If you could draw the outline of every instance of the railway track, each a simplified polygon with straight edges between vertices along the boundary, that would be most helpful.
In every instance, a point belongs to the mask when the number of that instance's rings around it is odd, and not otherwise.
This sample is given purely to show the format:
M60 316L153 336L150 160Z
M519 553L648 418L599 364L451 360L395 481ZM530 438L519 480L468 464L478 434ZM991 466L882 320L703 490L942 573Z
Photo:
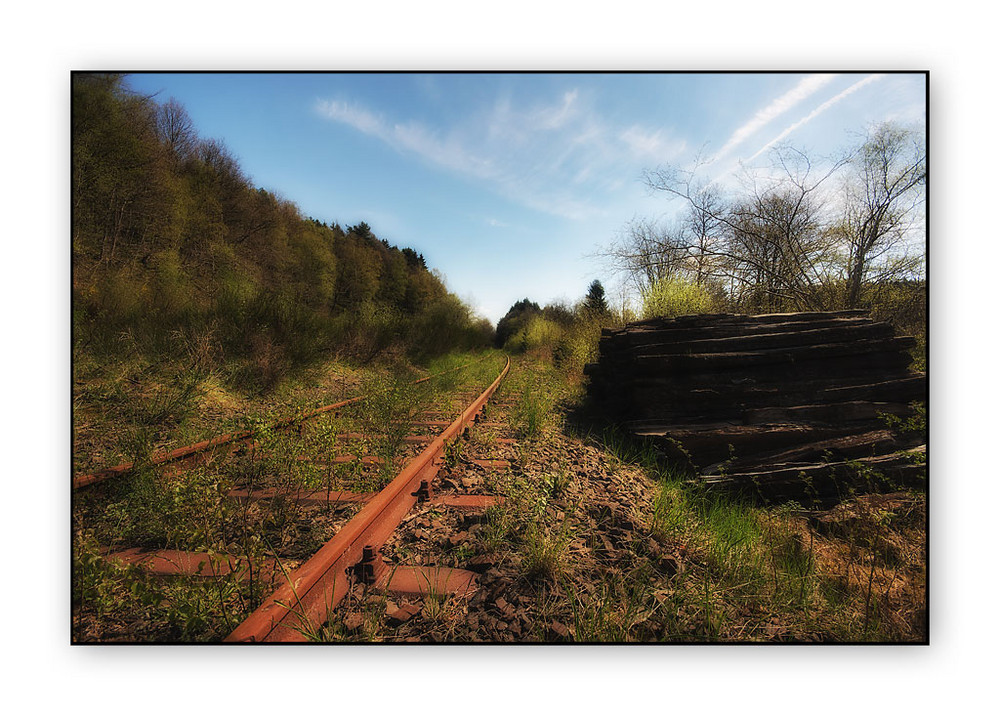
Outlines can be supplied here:
M244 430L218 436L193 444L154 454L148 459L148 464L152 466L166 465L196 459L221 448L235 450L253 440L259 431L255 430ZM268 430L279 430L292 428L309 420L355 404L364 400L367 396L361 395L306 411L298 415L285 418L267 425ZM136 468L136 462L127 462L80 475L74 475L72 484L73 490L85 487L127 474ZM422 384L444 375L466 368L473 364L466 364L444 372L415 380L414 385Z
M411 460L391 483L368 502L365 507L309 560L286 578L285 582L227 637L226 642L275 642L304 641L307 634L322 625L328 614L341 602L353 580L405 594L448 593L467 595L475 590L474 572L449 568L388 567L379 555L379 549L418 500L432 500L434 478L443 461L447 446L458 440L478 416L508 371L510 363L508 358L504 367L494 382L481 394L415 458ZM465 505L485 508L491 502L466 498Z
M485 390L475 395L454 419L443 419L447 410L424 410L416 419L402 420L412 434L396 436L407 454L390 460L355 449L353 454L340 454L324 461L331 466L357 465L358 470L399 471L380 491L343 489L330 485L325 488L251 481L228 490L224 499L245 509L254 504L291 504L300 511L324 509L326 523L332 511L337 514L336 524L326 524L335 534L303 562L268 556L234 556L211 550L151 549L136 547L104 551L104 559L118 567L135 568L161 579L176 576L253 581L272 592L223 640L237 643L296 642L315 637L346 594L355 587L411 598L446 595L462 598L476 593L476 572L450 566L388 564L379 551L405 517L417 504L466 513L482 512L496 502L491 496L454 491L438 494L435 477L476 425L489 425L482 418L484 409L511 367L507 358L501 371ZM205 461L238 459L249 452L258 458L265 455L258 431L247 430L155 455L150 461L166 479ZM322 407L270 425L269 430L293 431L311 419L364 401L365 395ZM131 473L137 466L126 464L74 478L74 488L84 488ZM503 469L510 464L498 459L475 459L470 462L482 470ZM343 444L372 439L370 434L343 432L334 437ZM307 454L295 459L317 463Z

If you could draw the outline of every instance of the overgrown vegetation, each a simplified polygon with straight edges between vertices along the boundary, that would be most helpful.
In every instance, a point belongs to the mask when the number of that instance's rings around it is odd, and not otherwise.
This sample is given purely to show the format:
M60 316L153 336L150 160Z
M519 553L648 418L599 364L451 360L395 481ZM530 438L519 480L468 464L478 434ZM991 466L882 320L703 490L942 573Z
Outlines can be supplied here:
M413 249L394 247L363 222L345 229L301 216L296 206L270 191L254 186L221 141L199 138L183 107L171 100L163 104L131 92L123 76L80 73L73 75L72 113L73 297L74 355L78 360L89 355L104 361L128 352L153 361L188 354L201 370L214 370L229 385L247 392L271 392L285 376L333 356L362 363L384 354L405 354L420 361L451 351L487 346L493 329L446 290L441 277L428 269L422 256Z
M230 494L240 489L376 491L386 484L412 448L406 443L420 412L457 409L460 389L481 390L494 375L498 356L457 371L491 342L518 357L522 370L502 386L504 430L518 439L518 466L488 474L484 486L503 499L475 527L476 540L452 546L454 565L489 552L517 568L517 585L535 596L531 638L588 641L918 641L924 637L926 497L917 492L849 500L827 515L793 504L762 508L691 485L687 474L644 445L580 420L584 366L596 358L601 331L641 318L712 312L864 307L902 332L924 337L926 294L921 257L902 251L926 170L908 132L878 128L841 167L855 169L838 212L824 210L802 154L783 154L786 180L741 197L725 197L669 172L650 174L651 185L685 201L690 212L678 229L634 221L627 245L612 248L640 289L641 307L610 306L598 280L574 306L519 300L493 330L449 292L419 253L378 238L364 222L345 228L302 217L294 205L251 183L221 143L198 138L182 106L133 95L120 75L75 74L73 80L73 241L74 468L87 470L131 460L136 466L125 478L75 496L73 527L74 638L143 641L218 641L258 605L274 584L326 542L357 508L349 505L300 505L293 499L239 500ZM107 552L133 547L195 551L233 570L217 577L156 578L106 559ZM149 464L157 450L244 428L254 430L255 441L235 454L179 473ZM362 393L369 400L292 432L273 429L274 423L318 404ZM431 623L459 617L442 595L431 595L423 607ZM482 438L450 444L443 465L457 470ZM364 637L379 634L385 598L363 612ZM358 631L336 621L322 635L339 639ZM886 420L895 430L921 429L922 411L910 422ZM599 501L579 487L582 479L608 490ZM864 217L865 197L884 210L878 217ZM608 486L635 485L628 503ZM414 383L423 371L442 375L427 383ZM572 466L563 452L570 441L577 450ZM891 176L900 190L881 190Z
M314 406L313 385L302 385L291 400L308 400L291 409L286 405L267 405L233 418L228 425L253 431L255 440L231 455L222 452L202 463L181 468L149 465L152 431L135 431L130 438L136 454L146 458L123 477L74 493L74 638L78 640L175 641L219 641L247 616L289 571L314 554L358 510L358 504L299 504L293 495L313 490L368 492L380 490L398 471L400 461L415 454L403 438L427 430L412 424L418 413L431 407L448 409L462 391L481 391L495 376L500 357L453 354L432 360L433 380L415 383L418 373L398 367L367 370L359 385L368 398L334 413L325 413L292 430L274 428L276 422ZM108 559L106 555L132 548L187 551L208 555L204 576L155 577ZM234 497L233 490L260 490L267 487L288 495L252 500ZM244 565L215 577L208 566L229 566Z
M918 491L853 497L827 512L809 512L794 503L764 507L706 489L690 480L691 476L659 455L650 445L627 437L613 429L573 422L565 430L598 446L610 458L613 471L626 481L649 480L649 499L635 505L638 513L627 536L634 559L610 569L604 579L585 588L573 583L571 562L555 560L562 535L583 536L579 523L586 509L559 502L567 517L562 524L547 524L545 533L529 524L507 530L519 534L525 554L521 570L556 581L564 579L573 602L574 638L579 641L773 641L904 642L924 639L926 598L926 496ZM550 399L564 409L577 403L572 390L549 369ZM547 480L536 480L520 501L545 505L551 498ZM543 439L536 448L544 452L549 444ZM623 517L611 518L611 524L622 524ZM550 427L548 441L556 439Z
M544 427L520 442L518 468L490 475L490 491L506 500L487 512L477 548L513 568L500 609L520 598L522 639L591 642L918 642L925 638L926 574L925 496L920 491L851 497L833 510L817 513L792 503L765 507L712 491L692 482L686 471L664 460L650 445L588 420L579 405L580 391L560 368L525 355L505 392L511 399L507 412L514 428L528 405L548 404Z
M163 104L130 91L126 76L75 72L72 79L72 239L74 471L81 474L128 461L136 465L125 477L74 494L74 639L197 641L220 639L268 593L275 579L319 548L355 508L298 505L294 499L240 500L229 495L234 489L329 490L379 490L411 448L404 441L416 412L459 386L479 380L481 367L415 385L415 378L474 362L493 339L493 328L452 294L415 249L394 247L363 222L344 228L302 216L293 204L253 184L221 141L200 138L183 107L171 99ZM218 576L155 578L104 558L107 552L137 548L207 553L209 563L250 565ZM229 457L220 455L190 469L152 466L150 458L160 451L241 430L253 430L255 441ZM371 399L352 410L322 416L297 433L272 429L277 421L364 391Z
M527 298L515 303L504 317L497 323L496 345L513 354L527 354L541 360L554 363L562 373L578 384L582 378L584 365L596 359L598 343L602 327L619 326L636 317L627 307L616 312L609 308L601 282L596 280L591 283L585 296L572 307L559 303L549 304L543 308Z
M642 292L642 318L669 317L713 312L717 304L716 299L703 287L680 278L664 278L657 281Z

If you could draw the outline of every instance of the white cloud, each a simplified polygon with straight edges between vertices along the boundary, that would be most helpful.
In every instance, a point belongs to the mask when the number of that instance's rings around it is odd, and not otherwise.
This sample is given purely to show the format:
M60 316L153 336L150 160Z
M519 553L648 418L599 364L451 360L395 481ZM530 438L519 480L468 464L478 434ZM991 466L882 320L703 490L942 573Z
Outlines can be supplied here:
M820 105L806 116L789 126L763 146L747 160L749 162L805 124L821 114L851 94L865 86L881 79L885 75L873 74L859 81Z
M636 177L644 164L672 159L685 149L685 143L672 138L665 129L636 126L611 127L575 88L546 103L519 107L509 95L499 98L488 110L459 117L447 127L430 127L421 123L389 120L364 107L339 100L317 102L317 111L323 116L377 138L402 152L412 153L431 164L486 182L500 195L536 210L574 220L596 216L604 212L590 199L595 191L608 191L614 178L624 174Z
M757 149L748 157L738 157L722 164L723 168L713 170L712 183L725 186L731 184L736 180L734 173L738 171L741 166L750 167L752 162L769 149L780 142L801 127L825 112L848 96L865 86L882 78L884 75L874 74L866 77L822 103L800 119L789 125ZM767 176L768 169L757 168L762 172L761 176ZM705 164L715 163L714 159Z
M541 130L553 130L561 128L567 123L574 113L573 107L578 97L578 90L573 90L563 94L563 102L561 106L557 107L545 107L536 111L534 115L534 126Z
M637 125L633 125L620 133L619 138L635 156L648 161L660 161L665 156L677 156L686 149L686 141L670 139L662 129L651 131Z
M382 139L387 139L384 122L377 116L365 109L339 101L324 101L320 100L317 105L318 112L329 119L347 124L366 134L378 137Z
M715 156L713 160L723 157L759 130L813 94L834 79L837 75L829 74L819 74L805 77L792 89L776 99L759 111L748 121L734 132Z

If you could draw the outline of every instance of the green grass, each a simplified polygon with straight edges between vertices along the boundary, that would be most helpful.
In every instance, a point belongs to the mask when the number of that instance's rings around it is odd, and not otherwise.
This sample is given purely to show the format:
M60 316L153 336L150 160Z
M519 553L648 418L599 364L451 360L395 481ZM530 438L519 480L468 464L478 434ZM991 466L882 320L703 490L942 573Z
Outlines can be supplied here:
M594 441L609 454L616 469L639 468L656 485L644 517L653 538L682 554L685 568L671 578L668 590L659 598L674 611L656 613L665 630L657 638L669 641L705 640L820 639L835 641L899 641L902 627L881 617L888 608L887 590L902 561L895 546L900 527L878 526L882 518L878 514L865 517L865 529L839 536L842 542L817 544L814 533L795 521L797 505L762 507L727 495L715 493L689 480L693 476L663 460L649 445L609 428ZM597 640L641 639L642 628L631 632L616 630L607 616L591 606L577 629ZM849 550L854 564L846 563L836 549ZM640 584L622 585L626 592L640 593ZM771 629L772 619L781 626Z
M95 365L79 366L77 378L87 386L75 395L76 407L94 421L96 430L116 430L118 436L114 460L135 459L136 470L74 494L73 599L75 612L110 627L112 638L143 641L218 641L261 602L269 588L257 577L249 582L226 579L153 578L136 568L121 569L102 559L103 552L133 547L198 551L244 557L258 565L266 558L305 559L333 535L318 525L309 528L303 508L290 498L242 502L226 497L233 487L259 488L377 490L399 469L392 461L403 454L402 437L412 431L411 420L432 401L460 389L480 390L498 361L486 360L478 368L454 371L447 381L412 384L418 372L398 365L388 369L367 369L356 390L370 396L349 409L324 414L293 430L275 429L275 422L341 396L316 397L317 375L302 379L302 386L287 385L273 394L281 399L242 414L227 414L213 425L196 410L206 378L194 375L165 386L162 397L149 404L133 405L164 373L139 361L117 368L133 380L113 382L114 371ZM211 458L208 462L180 470L149 464L149 456L160 450L233 430L253 430L255 441L234 455ZM381 469L358 463L320 464L345 453L378 455L386 461ZM467 364L472 356L460 355L441 361L441 370ZM335 438L350 431L375 436L350 443ZM194 434L188 422L197 419L205 431ZM75 631L76 638L85 638L82 624ZM333 507L315 510L357 510ZM306 454L316 462L299 459Z
M641 529L625 563L613 565L586 590L576 580L571 542L592 537L573 520L579 508L573 469L557 456L531 476L518 469L488 472L486 487L506 500L486 512L474 551L496 552L502 563L518 562L520 578L539 593L539 604L571 627L577 641L734 641L820 638L835 641L895 641L906 631L894 612L900 607L891 587L907 563L900 534L920 527L919 515L884 508L865 515L837 536L837 554L796 521L794 505L763 508L690 485L688 473L663 461L652 447L611 430L582 437L598 447L618 480L640 471L653 486L647 503L634 505ZM317 404L315 384L281 393L283 400L242 416L218 415L219 425L255 428L256 445L239 456L174 474L146 463L122 479L75 494L73 607L92 621L132 625L118 635L139 640L217 641L266 597L265 584L235 580L153 579L136 569L119 569L100 559L101 549L137 546L194 550L249 557L253 562L274 555L285 560L308 556L325 538L319 531L302 532L303 513L291 499L239 504L224 496L234 485L368 490L376 488L385 475L356 463L317 465L297 459L300 455L329 456L346 453L400 455L403 420L454 391L478 393L495 378L503 359L496 354L443 380L411 385L416 373L368 370L361 385L373 395L372 403L310 421L302 431L272 430L273 421ZM168 387L159 406L127 406L127 395L141 395L155 371L136 362L121 371L137 380L119 388L95 382L75 397L96 417L100 405L117 418L104 424L121 426L118 451L142 460L164 444L164 435L180 435L201 418L186 406L197 405L205 384L157 382ZM549 365L530 371L521 363L496 396L513 402L506 414L515 415L523 435L521 465L537 450L552 448L548 441L566 422L561 409L575 393ZM362 626L350 629L335 620L311 636L320 639L382 639L381 613L365 611ZM334 436L352 431L385 434L387 444L338 442ZM532 627L534 638L549 638L547 617ZM468 362L464 355L431 366L443 370ZM551 519L556 501L566 517L558 523ZM458 447L448 458L459 461Z

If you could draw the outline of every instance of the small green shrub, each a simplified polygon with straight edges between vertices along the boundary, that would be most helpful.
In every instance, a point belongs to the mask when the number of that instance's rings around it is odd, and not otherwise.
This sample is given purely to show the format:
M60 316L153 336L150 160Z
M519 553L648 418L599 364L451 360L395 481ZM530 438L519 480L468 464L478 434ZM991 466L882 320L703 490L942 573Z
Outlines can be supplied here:
M715 301L709 291L691 282L680 279L665 279L655 283L642 293L642 318L669 317L712 312L715 307Z
M510 337L505 346L506 350L519 353L534 352L544 352L551 353L562 337L565 329L557 323L541 316L531 316L522 327Z

